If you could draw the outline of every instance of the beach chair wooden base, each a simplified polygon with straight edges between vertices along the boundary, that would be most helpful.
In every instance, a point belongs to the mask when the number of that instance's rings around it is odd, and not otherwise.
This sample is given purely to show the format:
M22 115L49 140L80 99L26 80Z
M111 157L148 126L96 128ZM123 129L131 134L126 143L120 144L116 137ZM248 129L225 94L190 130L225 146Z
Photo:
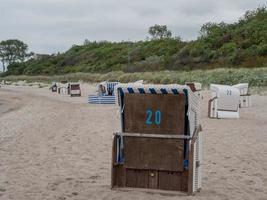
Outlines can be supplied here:
M124 192L133 192L131 191L138 192L153 194L156 194L172 196L179 196L183 197L188 196L188 194L184 192L180 191L163 190L159 189L153 189L139 188L123 187L125 188L119 187L115 187L111 188L111 189ZM196 193L197 192L193 193L190 195L195 195Z
M70 97L81 97L81 93L77 94L70 94Z
M187 139L179 138L179 136L173 136L177 138L169 138L168 135L163 135L159 138L148 137L141 134L133 136L129 134L116 133L113 139L112 156L112 170L111 185L113 189L117 189L142 188L140 191L166 193L178 195L182 192L192 196L199 188L200 174L200 164L198 156L202 152L198 152L200 149L200 129L198 129L193 136ZM119 148L117 138L123 136L125 162L121 163L118 163L117 152ZM187 158L188 162L185 167L183 155L185 144L187 144L189 148L189 152ZM160 147L161 147L157 149L154 147ZM178 151L173 151L175 149Z

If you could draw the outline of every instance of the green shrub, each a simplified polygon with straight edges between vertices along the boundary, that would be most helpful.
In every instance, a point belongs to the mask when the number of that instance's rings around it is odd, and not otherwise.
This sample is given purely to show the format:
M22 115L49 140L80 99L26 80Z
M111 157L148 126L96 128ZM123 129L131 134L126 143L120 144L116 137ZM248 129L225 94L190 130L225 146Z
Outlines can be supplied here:
M245 82L249 83L250 86L267 86L267 67L263 68L251 68L253 69L244 68L236 69L232 68L226 69L227 68L222 68L211 70L197 70L186 72L188 71L165 71L151 72L129 73L124 73L119 71L115 72L110 72L105 74L87 73L76 73L64 75L50 76L27 76L23 75L19 76L12 76L0 77L0 81L4 80L16 82L16 81L25 80L28 82L44 82L48 83L52 81L60 81L64 80L71 81L77 81L81 80L85 82L98 82L107 80L110 81L131 82L139 80L143 80L149 83L173 84L174 83L183 84L188 81L201 82L203 86L207 86L212 83L223 84L235 84Z
M257 51L258 55L263 56L267 56L267 44L261 44L257 47Z
M56 55L52 55L43 59L31 59L21 64L16 64L9 67L9 72L4 74L46 75L65 74L69 73L84 72L105 73L113 71L136 72L171 70L183 70L221 68L230 67L240 68L245 67L262 67L266 66L267 49L267 11L265 7L260 7L252 11L249 11L237 22L231 24L210 22L205 24L201 27L199 39L192 41L183 41L178 37L133 42L125 41L120 42L96 41L85 41L84 45L73 45L69 50L64 53Z

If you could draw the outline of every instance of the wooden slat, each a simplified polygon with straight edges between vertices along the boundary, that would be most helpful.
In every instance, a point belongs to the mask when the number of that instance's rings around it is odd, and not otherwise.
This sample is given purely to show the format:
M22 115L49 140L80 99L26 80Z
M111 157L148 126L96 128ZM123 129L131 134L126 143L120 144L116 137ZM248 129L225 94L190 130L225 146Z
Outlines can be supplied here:
M144 188L148 188L149 185L148 180L148 170L132 169L126 169L126 186L129 187Z
M188 192L188 170L184 170L182 174L181 187L181 191L186 192Z
M117 149L116 144L116 136L113 137L112 146L112 151L111 166L111 187L113 187L117 185L116 180L117 175L116 174L115 163L116 165L116 147Z
M181 191L161 190L163 189L149 189L149 190L145 188L134 188L126 187L124 188L114 188L114 190L125 192L140 192L152 194L160 194L164 197L165 196L173 196L177 199L179 199L179 197L186 197L187 195L187 194Z
M135 133L160 134L164 133L169 134L176 134L180 135L184 134L185 114L185 94L179 94L176 95L172 94L136 94L126 93L124 100L124 131L122 132ZM160 124L155 124L155 112L160 110L161 114L161 120ZM153 112L151 119L152 124L146 124L147 114L148 109Z
M170 190L172 190L181 191L182 177L182 173L180 172L174 172L160 171L159 174L159 189Z
M118 133L114 133L114 135L117 135L131 137L136 137L153 138L158 138L175 139L192 139L192 137L191 136L183 135L178 135L162 134L150 134L134 133L122 133L116 132Z
M183 165L184 145L184 141L179 139L171 139L149 138L125 137L124 136L125 147L124 145L125 161L125 168L150 169L162 170L173 171L183 171Z
M125 187L126 185L126 170L123 166L116 163L116 156L117 146L116 137L113 138L112 153L112 162L111 181L111 187Z
M116 167L115 165L116 173L116 182L118 187L125 187L126 185L126 169L121 165L117 165Z
M158 189L158 171L156 170L150 170L149 173L149 188L154 189Z

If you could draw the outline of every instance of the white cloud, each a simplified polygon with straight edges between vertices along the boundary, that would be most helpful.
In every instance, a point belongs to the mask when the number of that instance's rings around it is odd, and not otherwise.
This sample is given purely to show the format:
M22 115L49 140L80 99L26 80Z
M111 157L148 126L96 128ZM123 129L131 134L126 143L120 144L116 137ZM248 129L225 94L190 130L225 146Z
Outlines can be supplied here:
M238 20L244 13L247 9L255 9L260 5L264 5L265 0L238 0L234 1L230 0L219 1L211 0L170 0L166 1L158 0L137 0L133 1L117 0L7 0L0 0L0 6L1 14L0 23L1 27L0 36L0 40L15 38L21 39L29 45L30 50L41 53L53 53L59 51L65 51L73 44L82 43L85 38L92 40L110 40L114 41L127 40L141 40L146 38L148 27L155 24L166 24L172 31L174 35L179 35L185 39L195 39L202 24L211 21L217 22L224 21L229 23Z

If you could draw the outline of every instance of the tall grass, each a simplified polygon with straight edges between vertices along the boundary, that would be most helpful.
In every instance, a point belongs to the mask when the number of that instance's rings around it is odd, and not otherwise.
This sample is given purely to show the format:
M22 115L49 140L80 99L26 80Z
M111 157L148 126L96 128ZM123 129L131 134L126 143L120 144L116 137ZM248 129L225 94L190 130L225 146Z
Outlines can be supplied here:
M60 81L64 80L72 82L76 81L93 82L108 81L131 82L142 79L148 83L163 84L175 83L182 84L193 81L202 83L203 86L207 86L211 83L224 84L236 84L242 82L246 82L250 84L250 86L267 86L267 68L250 68L252 69L244 68L239 69L219 68L221 69L207 70L179 71L167 71L136 73L112 72L104 74L90 73L76 73L63 75L45 76L27 76L23 75L19 76L14 76L0 77L0 81L3 80L15 82L24 80L28 82L43 82Z

